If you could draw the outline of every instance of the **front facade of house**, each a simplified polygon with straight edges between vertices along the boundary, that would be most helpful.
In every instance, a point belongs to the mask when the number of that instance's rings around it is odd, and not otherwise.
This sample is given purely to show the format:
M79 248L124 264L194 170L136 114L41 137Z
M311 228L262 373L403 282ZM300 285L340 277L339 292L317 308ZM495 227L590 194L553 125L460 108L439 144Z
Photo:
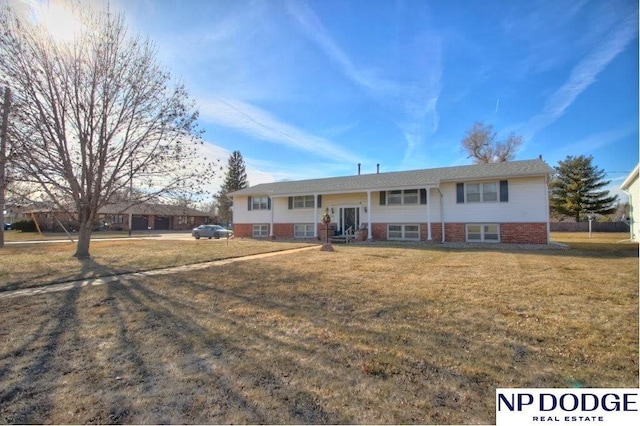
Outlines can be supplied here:
M631 173L627 177L621 186L621 188L628 196L628 201L629 211L628 211L630 231L630 239L634 241L638 241L639 237L638 233L640 229L640 192L639 173L640 165L637 165Z
M232 193L235 237L274 238L324 238L325 226L321 221L323 213L328 212L331 218L330 232L341 234L357 230L366 240L436 241L449 242L491 242L547 244L549 237L548 181L553 170L541 160L519 161L400 172L382 173L257 185Z

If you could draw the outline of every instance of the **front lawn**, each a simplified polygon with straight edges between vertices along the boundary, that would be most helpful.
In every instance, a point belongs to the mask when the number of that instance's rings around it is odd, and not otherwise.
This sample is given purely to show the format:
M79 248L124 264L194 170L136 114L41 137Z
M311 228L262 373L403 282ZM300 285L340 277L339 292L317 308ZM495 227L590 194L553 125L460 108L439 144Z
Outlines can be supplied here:
M117 283L37 296L0 299L0 423L282 423L286 424L335 423L495 423L495 387L638 387L638 244L618 244L608 237L588 240L564 236L570 250L448 249L437 246L390 244L335 246L336 252L306 251L172 275L124 279Z

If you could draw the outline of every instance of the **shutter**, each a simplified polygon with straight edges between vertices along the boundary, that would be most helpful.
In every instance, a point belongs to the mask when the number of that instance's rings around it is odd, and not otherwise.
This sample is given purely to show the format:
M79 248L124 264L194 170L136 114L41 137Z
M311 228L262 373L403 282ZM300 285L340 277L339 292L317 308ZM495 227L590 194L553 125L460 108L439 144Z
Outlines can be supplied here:
M380 191L379 195L380 197L380 204L381 206L386 204L386 191Z
M250 195L248 198L248 208L247 206L248 211L251 211L252 209L252 198Z
M508 190L508 181L506 180L501 180L500 183L500 202L507 202L509 201Z
M288 209L292 209L293 207L293 197L288 197Z
M464 184L462 183L457 183L456 186L457 203L464 203Z
M425 205L427 204L427 190L423 188L424 189L420 189L420 204Z
M267 205L268 203L267 209L270 210L271 210L271 197L266 197L268 198Z
M322 195L318 195L317 198L317 206L315 207L320 208L322 207Z

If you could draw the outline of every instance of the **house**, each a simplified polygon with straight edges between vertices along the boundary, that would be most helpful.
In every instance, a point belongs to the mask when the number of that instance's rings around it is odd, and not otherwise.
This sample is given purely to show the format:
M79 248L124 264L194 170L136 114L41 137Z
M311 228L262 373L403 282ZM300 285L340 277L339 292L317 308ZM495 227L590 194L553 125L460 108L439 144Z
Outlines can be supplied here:
M99 209L98 218L95 225L96 229L120 231L137 230L189 230L199 225L210 222L210 214L188 207L173 205L150 203L143 203L133 204L122 202L109 204ZM42 231L63 231L63 226L68 230L76 230L78 225L76 221L66 212L51 205L40 204L22 208L20 212L15 215L17 220L26 220L35 219Z
M639 178L639 173L640 163L634 169L627 177L622 184L621 188L628 196L628 203L629 209L628 213L630 230L630 239L634 241L638 241L638 234L640 222L640 186L638 182Z
M231 193L233 199L234 233L236 237L273 238L322 238L326 227L320 220L326 211L332 218L329 230L334 229L338 235L357 230L368 240L394 240L460 242L489 242L546 244L549 240L549 218L548 183L553 169L540 159L385 173L359 174L351 176L260 184Z

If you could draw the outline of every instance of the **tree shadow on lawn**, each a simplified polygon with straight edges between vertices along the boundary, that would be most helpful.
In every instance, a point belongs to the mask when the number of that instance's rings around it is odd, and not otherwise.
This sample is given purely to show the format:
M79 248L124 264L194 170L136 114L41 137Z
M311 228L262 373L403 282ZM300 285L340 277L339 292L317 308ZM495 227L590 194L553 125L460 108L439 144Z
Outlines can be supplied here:
M0 334L7 342L0 355L0 423L199 423L276 423L287 424L398 423L494 423L494 391L505 366L485 356L488 352L508 366L534 370L549 360L516 359L509 335L497 343L457 333L426 299L402 300L369 296L364 302L362 292L323 285L313 274L281 267L276 261L258 263L240 263L189 273L126 280L96 287L77 288L54 294L0 301L12 305L11 316L0 327ZM544 371L526 383L538 387L567 386L563 379ZM515 373L513 385L526 380ZM87 260L87 269L96 266Z

